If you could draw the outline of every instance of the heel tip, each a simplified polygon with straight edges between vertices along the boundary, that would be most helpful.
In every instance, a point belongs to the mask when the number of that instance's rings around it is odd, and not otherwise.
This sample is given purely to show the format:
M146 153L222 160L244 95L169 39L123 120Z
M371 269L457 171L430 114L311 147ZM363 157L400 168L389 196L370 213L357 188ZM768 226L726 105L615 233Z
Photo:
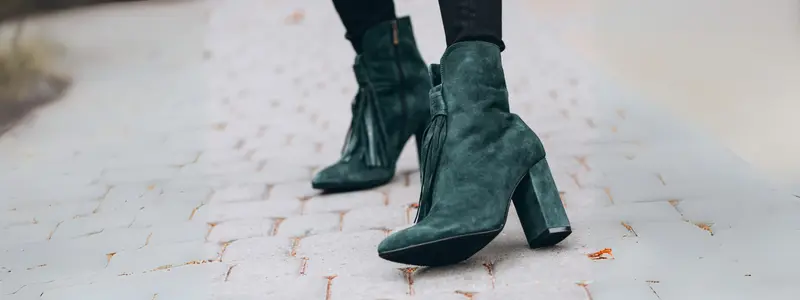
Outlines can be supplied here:
M566 227L549 228L539 234L534 238L528 241L531 249L553 246L559 243L568 237L572 233L571 226L564 226Z

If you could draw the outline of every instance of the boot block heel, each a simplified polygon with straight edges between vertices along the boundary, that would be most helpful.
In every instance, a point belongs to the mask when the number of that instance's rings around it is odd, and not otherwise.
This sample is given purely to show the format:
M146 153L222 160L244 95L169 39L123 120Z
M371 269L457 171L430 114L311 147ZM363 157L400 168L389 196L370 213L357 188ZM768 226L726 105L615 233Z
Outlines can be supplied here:
M547 161L543 158L532 167L517 187L512 197L513 202L522 225L528 243L531 248L537 248L551 246L559 243L572 233L570 223L553 178Z

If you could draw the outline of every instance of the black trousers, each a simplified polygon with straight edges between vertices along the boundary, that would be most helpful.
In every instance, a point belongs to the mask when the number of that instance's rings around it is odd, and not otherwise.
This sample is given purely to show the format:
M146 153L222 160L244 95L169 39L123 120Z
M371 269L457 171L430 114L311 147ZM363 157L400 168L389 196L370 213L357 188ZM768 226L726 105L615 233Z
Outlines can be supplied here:
M502 0L439 0L439 5L446 38L447 46L462 41L484 41L496 44L503 50L505 46L502 40ZM356 52L361 53L361 38L368 29L382 22L392 20L396 18L395 8L393 0L333 0L334 5L347 31L346 37L353 45Z

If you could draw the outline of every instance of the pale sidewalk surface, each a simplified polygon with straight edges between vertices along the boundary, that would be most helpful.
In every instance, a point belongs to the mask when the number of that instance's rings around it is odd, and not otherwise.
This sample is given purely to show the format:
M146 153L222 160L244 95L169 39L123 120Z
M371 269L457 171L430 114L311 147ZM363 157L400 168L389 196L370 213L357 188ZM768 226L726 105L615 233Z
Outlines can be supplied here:
M513 110L530 123L544 141L576 233L553 249L528 250L513 211L504 233L478 255L461 265L432 269L414 269L377 258L375 246L391 231L411 224L419 191L415 154L409 146L401 160L397 178L389 185L369 191L323 196L310 188L309 181L315 171L336 159L349 121L349 105L356 87L350 68L352 55L332 5L325 1L260 1L220 0L201 3L165 3L84 13L60 18L54 23L74 29L59 32L75 54L76 86L64 100L41 111L35 119L0 139L0 294L3 300L287 299L474 299L591 299L596 300L793 299L800 290L794 282L799 274L794 251L800 242L800 199L772 187L730 151L619 90L558 43L530 17L522 0L505 1L507 50L503 55ZM439 13L434 1L410 0L398 2L399 11L411 13L420 47L427 61L434 62L444 49ZM591 260L586 254L610 247L615 259Z

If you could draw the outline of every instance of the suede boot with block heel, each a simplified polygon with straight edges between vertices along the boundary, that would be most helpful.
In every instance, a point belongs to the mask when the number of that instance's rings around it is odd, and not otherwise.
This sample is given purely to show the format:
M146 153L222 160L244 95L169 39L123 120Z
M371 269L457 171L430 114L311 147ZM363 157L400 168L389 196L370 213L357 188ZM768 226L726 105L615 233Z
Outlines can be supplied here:
M352 120L340 160L316 174L312 181L313 188L334 192L358 190L372 188L389 182L395 175L396 162L403 148L412 135L416 135L419 139L429 119L428 93L431 87L429 74L417 48L409 18L407 17L379 24L368 30L363 37L363 53L357 56L353 68L360 88L352 104Z
M421 169L422 183L419 211L415 225L395 233L383 240L378 247L379 256L390 261L421 266L439 266L457 263L467 259L483 248L500 233L504 227L512 198L515 205L530 247L541 247L557 244L571 233L569 222L545 158L545 151L539 138L517 115L510 113L507 90L502 67L499 47L491 43L470 41L457 43L448 48L441 59L439 72L432 72L434 87L430 93L432 119L424 134Z

